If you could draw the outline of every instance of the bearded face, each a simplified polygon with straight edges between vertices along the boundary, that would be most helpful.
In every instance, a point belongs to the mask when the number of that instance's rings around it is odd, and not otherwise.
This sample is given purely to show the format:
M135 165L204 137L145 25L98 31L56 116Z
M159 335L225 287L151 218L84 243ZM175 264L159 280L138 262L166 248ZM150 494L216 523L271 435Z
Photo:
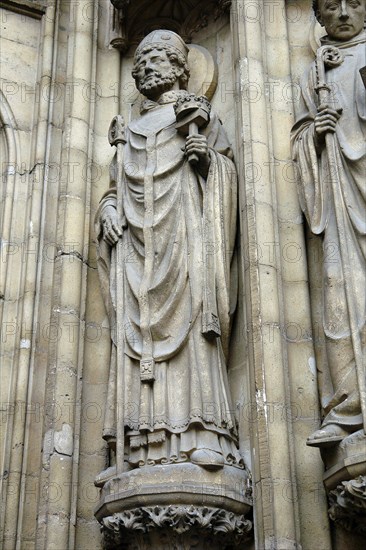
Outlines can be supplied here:
M160 95L164 92L170 90L173 85L177 79L174 69L171 69L168 74L163 74L158 71L144 77L137 84L138 90L147 97L153 96Z
M161 50L153 49L153 50L141 56L141 58L135 71L135 75L136 85L139 91L144 95L149 98L157 97L166 91L170 90L178 79L176 68L169 59L165 50Z

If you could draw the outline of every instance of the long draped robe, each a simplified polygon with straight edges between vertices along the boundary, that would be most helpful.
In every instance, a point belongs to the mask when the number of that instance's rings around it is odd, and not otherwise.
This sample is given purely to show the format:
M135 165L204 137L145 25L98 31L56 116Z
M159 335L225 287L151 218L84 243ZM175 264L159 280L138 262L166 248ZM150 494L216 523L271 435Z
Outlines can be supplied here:
M358 70L366 64L366 36L363 32L348 42L335 42L325 37L322 44L330 44L339 48L344 57L343 64L326 71L327 82L331 89L329 106L335 109L342 108L342 114L336 125L335 140L336 162L340 179L341 200L336 199L332 191L331 178L335 173L335 167L329 164L326 148L318 156L314 144L314 119L317 113L318 99L315 89L316 83L315 64L311 68L307 81L303 82L299 115L292 132L293 157L298 167L299 193L301 206L312 233L322 238L323 301L321 322L325 336L327 365L317 365L324 378L321 389L321 400L325 415L323 426L332 423L337 424L349 431L354 431L362 427L362 420L358 376L365 377L366 265L366 190L365 182L366 168L366 103L365 88ZM351 335L351 314L355 321L363 357L362 361L357 360ZM341 238L345 240L345 253L341 254ZM343 220L341 228L337 222L337 218Z
M236 174L227 137L217 116L212 113L210 122L203 132L207 136L211 161L207 180L203 179L187 160L183 151L186 140L175 129L176 119L173 106L180 92L166 92L157 104L147 100L141 117L131 122L126 129L126 143L124 147L123 185L122 189L124 221L123 243L124 257L124 301L122 314L125 337L125 413L124 418L127 460L133 465L177 462L187 460L194 448L207 448L222 453L226 463L242 464L236 444L236 428L228 384L226 365L229 343L231 318L236 306L236 265L234 253L236 229L237 197ZM102 230L98 222L99 258L99 274L112 330L112 354L104 437L113 442L116 436L116 346L114 329L116 314L115 248L111 248L102 240ZM96 220L106 205L116 206L116 184L112 165L111 189L102 198ZM155 381L148 383L141 381L140 362L145 360L155 362Z

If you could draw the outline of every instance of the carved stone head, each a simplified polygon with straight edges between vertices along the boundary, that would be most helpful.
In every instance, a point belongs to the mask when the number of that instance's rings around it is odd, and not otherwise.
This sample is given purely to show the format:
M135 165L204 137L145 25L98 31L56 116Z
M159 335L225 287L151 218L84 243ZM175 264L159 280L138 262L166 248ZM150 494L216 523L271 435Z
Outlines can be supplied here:
M189 77L189 70L187 62L188 48L180 36L171 31L165 30L157 30L152 32L143 39L137 48L135 54L132 75L136 82L137 87L141 93L150 98L154 98L171 89L187 89Z
M313 8L318 21L326 30L329 37L336 40L343 41L349 40L360 33L364 27L366 14L366 0L313 0Z

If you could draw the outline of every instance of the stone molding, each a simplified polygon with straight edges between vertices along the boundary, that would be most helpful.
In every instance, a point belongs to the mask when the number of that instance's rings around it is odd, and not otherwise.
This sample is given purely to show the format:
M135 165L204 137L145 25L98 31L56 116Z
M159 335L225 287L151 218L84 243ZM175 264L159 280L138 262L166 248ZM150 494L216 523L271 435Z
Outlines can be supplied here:
M185 544L190 536L194 537L198 535L201 543L205 541L210 545L210 537L214 535L214 543L220 543L220 548L226 548L229 544L235 547L241 544L250 537L252 529L252 522L241 515L217 508L198 506L168 505L137 508L116 513L102 519L102 530L105 548L120 548L123 540L126 544L137 544L136 548L142 547L138 543L139 535L156 531L158 535L164 538L165 530L169 530L169 538L170 544L174 538L178 541L184 533ZM145 544L147 539L144 537Z
M39 0L35 1L29 0L0 0L0 8L4 8L10 11L31 17L36 19L40 19L45 14L47 6L47 0Z
M345 530L361 534L366 534L366 476L363 475L348 481L344 481L338 485L336 489L330 492L329 497L330 502L329 515L332 520L341 525Z

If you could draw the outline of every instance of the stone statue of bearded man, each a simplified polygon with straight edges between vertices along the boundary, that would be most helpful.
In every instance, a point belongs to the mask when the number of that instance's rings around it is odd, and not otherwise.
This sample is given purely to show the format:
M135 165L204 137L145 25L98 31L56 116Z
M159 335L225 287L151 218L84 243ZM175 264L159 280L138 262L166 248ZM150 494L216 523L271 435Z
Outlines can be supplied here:
M228 383L227 370L231 319L236 305L236 265L234 252L237 217L237 180L230 147L220 120L213 112L205 129L185 137L177 131L174 106L178 99L186 97L189 72L187 61L188 47L178 35L171 31L157 30L145 37L136 50L132 73L139 91L146 97L141 106L141 116L129 123L125 130L125 139L122 183L116 180L116 160L111 165L111 186L102 198L96 218L99 247L99 275L112 331L111 361L104 435L113 450L115 446L118 419L116 412L116 351L118 345L113 328L117 317L122 322L124 333L124 405L125 469L149 465L188 462L210 469L221 469L226 464L243 467L237 444L237 433ZM123 268L124 286L123 309L116 304L115 247L121 238L123 243ZM117 210L117 185L122 185L123 221L118 225ZM196 154L198 162L190 163L187 157ZM149 373L146 377L145 365L149 365Z

